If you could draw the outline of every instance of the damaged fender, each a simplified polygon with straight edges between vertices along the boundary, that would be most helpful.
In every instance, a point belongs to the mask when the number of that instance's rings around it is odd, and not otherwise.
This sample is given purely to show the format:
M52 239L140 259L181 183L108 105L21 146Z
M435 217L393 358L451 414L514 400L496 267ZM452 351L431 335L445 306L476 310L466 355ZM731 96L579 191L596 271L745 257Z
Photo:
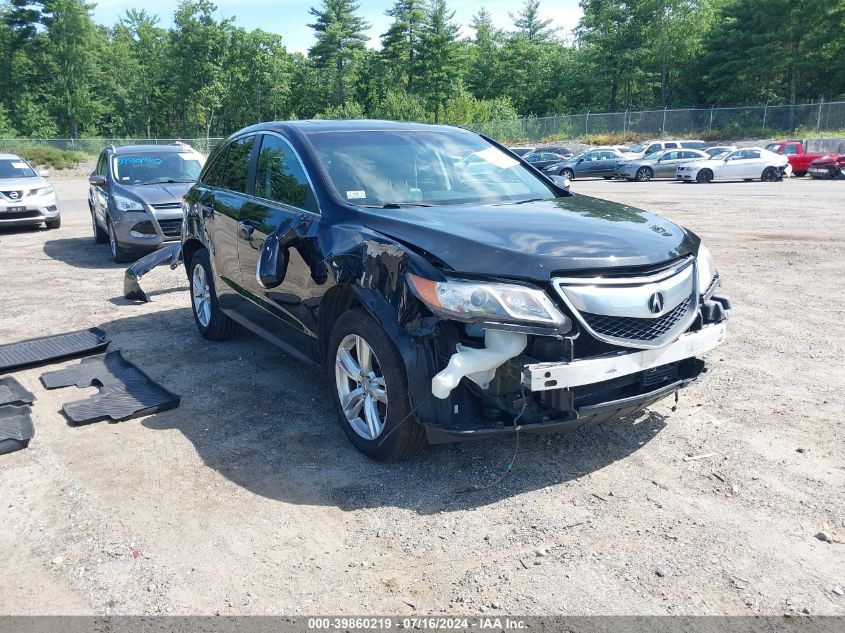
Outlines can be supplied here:
M138 260L126 270L124 278L124 297L133 301L148 302L148 298L138 282L144 275L154 268L168 261L171 269L175 269L182 261L182 243L176 243L164 247Z

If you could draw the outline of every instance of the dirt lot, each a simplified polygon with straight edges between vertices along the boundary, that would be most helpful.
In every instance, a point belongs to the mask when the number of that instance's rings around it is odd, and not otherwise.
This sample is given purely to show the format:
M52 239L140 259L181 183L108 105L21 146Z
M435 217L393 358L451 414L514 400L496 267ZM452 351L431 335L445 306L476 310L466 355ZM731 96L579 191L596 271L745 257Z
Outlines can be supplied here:
M409 461L388 466L372 463L352 449L334 418L323 377L248 334L221 345L205 341L195 332L183 270L156 269L144 282L153 302L134 306L121 299L123 268L110 263L106 247L92 243L84 180L57 180L65 222L59 231L10 231L0 234L0 343L95 325L106 329L124 355L183 398L179 409L139 420L70 428L59 412L62 404L88 395L73 388L45 392L36 369L15 374L35 395L36 437L28 450L0 457L0 611L9 614L273 614L458 613L581 614L845 614L845 544L817 539L818 531L845 541L845 362L845 182L695 184L576 181L573 189L653 209L699 232L713 251L735 306L728 343L711 354L712 372L682 394L676 412L668 400L642 416L567 435L522 438L513 472L482 492L458 492L500 478L514 450L514 438L436 447Z

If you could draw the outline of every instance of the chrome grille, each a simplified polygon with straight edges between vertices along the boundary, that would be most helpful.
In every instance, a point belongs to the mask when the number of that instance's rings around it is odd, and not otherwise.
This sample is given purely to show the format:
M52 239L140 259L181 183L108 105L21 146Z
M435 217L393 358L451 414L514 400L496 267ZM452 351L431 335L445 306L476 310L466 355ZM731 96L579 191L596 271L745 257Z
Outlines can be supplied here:
M596 339L611 344L642 349L662 347L671 342L690 327L697 314L698 296L697 264L692 256L642 272L621 271L593 277L575 276L553 279L553 284L564 303L584 329Z
M177 210L182 208L180 202L171 202L169 203L164 203L154 204L150 205L155 209L160 210Z
M643 318L619 317L593 314L589 313L580 313L584 320L593 331L604 336L642 341L654 341L671 331L676 324L682 321L689 311L690 306L689 302L683 302L662 316L654 319Z

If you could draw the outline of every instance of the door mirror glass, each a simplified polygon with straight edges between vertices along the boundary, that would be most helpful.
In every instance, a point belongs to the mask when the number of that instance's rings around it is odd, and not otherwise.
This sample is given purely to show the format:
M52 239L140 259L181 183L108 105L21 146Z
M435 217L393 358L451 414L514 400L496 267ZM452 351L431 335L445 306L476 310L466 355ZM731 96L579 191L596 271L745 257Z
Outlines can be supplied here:
M49 176L49 171L47 170L39 170L37 173L38 176L44 178L50 177Z
M92 174L89 178L89 183L93 186L106 186L106 179L104 176L97 174Z
M569 178L565 176L551 175L550 178L557 186L567 191L569 190L571 182Z

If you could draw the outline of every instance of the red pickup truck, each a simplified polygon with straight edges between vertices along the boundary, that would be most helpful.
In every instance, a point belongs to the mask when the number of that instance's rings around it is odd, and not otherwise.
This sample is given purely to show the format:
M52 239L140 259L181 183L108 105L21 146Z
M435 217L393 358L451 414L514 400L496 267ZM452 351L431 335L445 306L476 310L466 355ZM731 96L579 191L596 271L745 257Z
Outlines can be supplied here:
M772 143L766 146L766 149L772 152L786 156L792 168L793 174L798 177L805 176L808 172L810 164L815 160L820 158L826 154L817 153L811 154L805 152L804 142L795 140L788 140Z

